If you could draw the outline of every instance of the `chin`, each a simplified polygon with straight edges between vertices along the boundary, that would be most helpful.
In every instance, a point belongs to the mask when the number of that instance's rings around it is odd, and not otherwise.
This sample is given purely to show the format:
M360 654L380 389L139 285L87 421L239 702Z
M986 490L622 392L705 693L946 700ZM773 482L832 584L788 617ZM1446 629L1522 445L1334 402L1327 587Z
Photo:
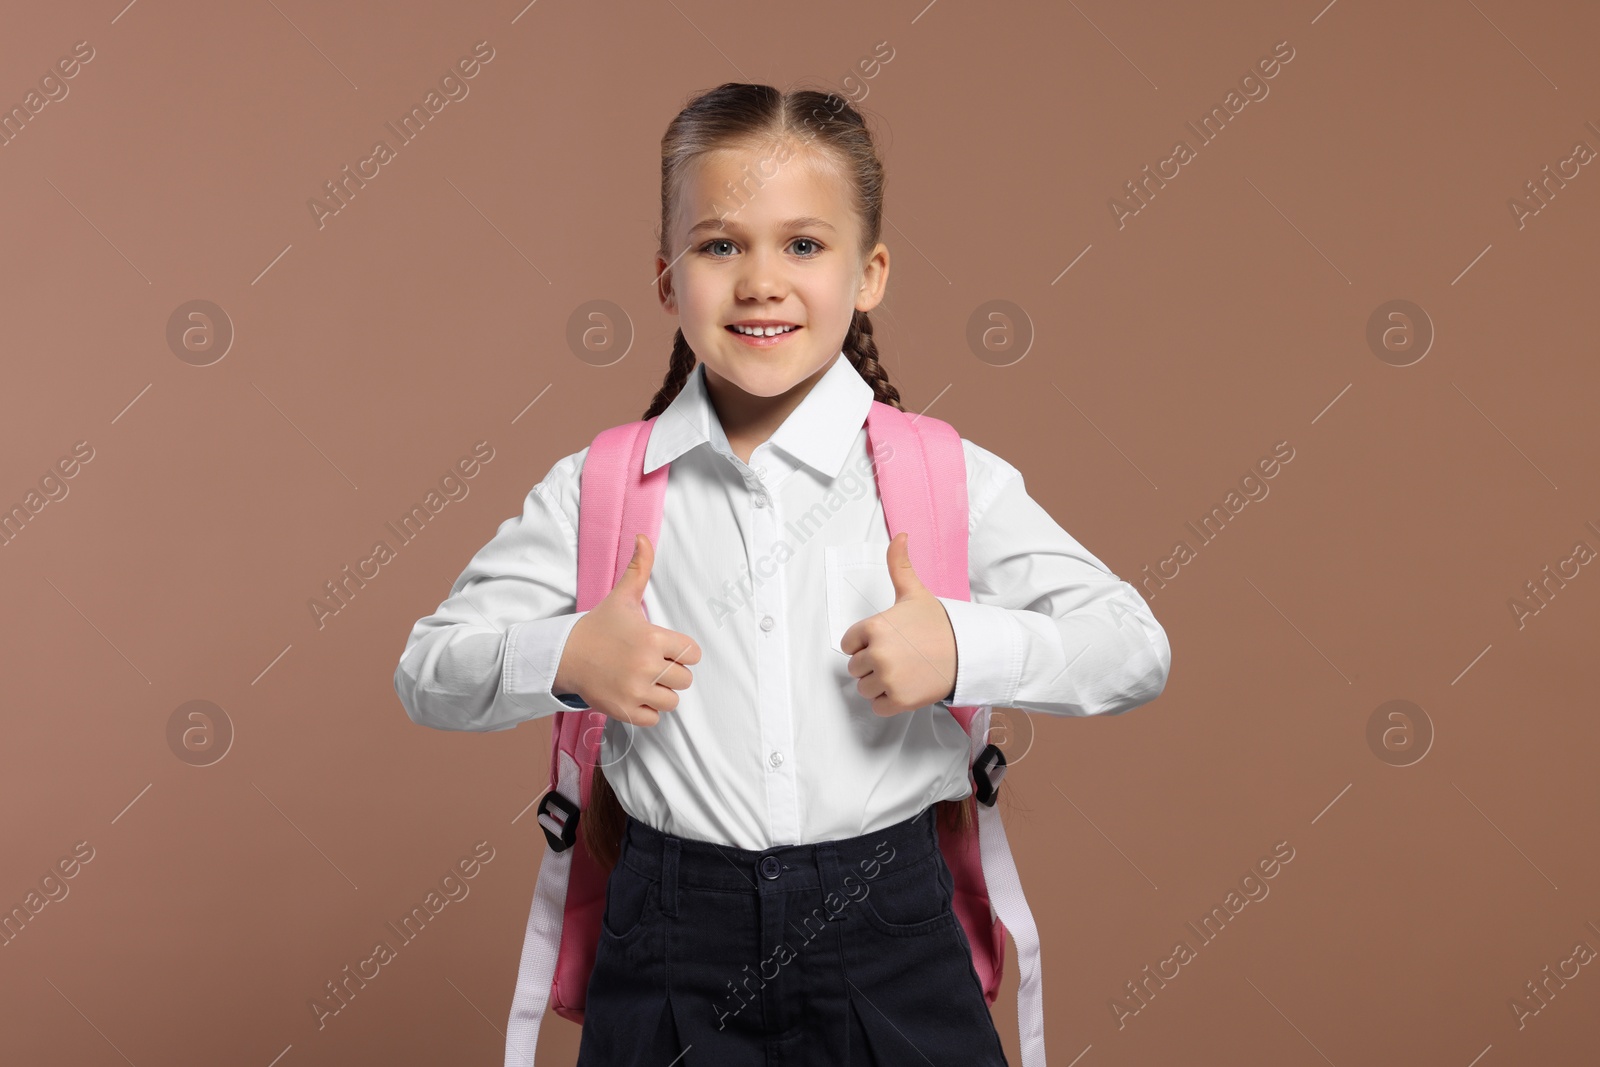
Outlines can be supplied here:
M722 377L750 395L765 397L774 397L786 392L803 380L808 375L798 370L791 372L776 367L766 368L742 368L733 373L723 373Z
M755 396L772 397L784 393L798 384L830 361L786 353L781 358L776 354L756 350L736 352L729 356L706 362L708 369L745 392Z

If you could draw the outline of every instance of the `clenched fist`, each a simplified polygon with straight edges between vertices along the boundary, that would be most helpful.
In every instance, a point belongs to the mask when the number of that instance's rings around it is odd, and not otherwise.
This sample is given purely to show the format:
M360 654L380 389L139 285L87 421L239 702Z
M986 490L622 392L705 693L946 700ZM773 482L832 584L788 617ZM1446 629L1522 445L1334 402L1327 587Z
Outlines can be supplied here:
M650 623L643 611L642 600L653 561L653 546L647 536L636 534L634 554L623 574L605 598L575 623L564 646L552 692L578 693L590 707L620 721L643 726L655 726L661 714L678 706L678 691L688 689L693 679L686 665L698 663L702 653L697 643L687 635Z
M907 534L903 532L890 541L886 557L897 600L889 609L853 623L842 636L841 650L850 656L848 672L858 679L857 692L870 700L875 713L884 717L954 697L957 662L957 650L954 632L944 607L916 575L909 556Z

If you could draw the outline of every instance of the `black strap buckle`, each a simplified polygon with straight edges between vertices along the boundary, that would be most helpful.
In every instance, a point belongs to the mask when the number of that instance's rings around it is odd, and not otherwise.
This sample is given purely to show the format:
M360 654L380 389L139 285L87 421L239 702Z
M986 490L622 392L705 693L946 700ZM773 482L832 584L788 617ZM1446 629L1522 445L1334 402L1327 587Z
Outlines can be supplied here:
M552 850L559 853L572 846L576 840L576 833L580 812L579 808L565 797L552 789L545 794L537 807L538 821ZM560 811L551 812L552 806Z
M988 744L973 762L972 771L975 783L975 792L978 801L992 807L996 801L1000 784L1005 774L1007 760L1002 750L993 744Z

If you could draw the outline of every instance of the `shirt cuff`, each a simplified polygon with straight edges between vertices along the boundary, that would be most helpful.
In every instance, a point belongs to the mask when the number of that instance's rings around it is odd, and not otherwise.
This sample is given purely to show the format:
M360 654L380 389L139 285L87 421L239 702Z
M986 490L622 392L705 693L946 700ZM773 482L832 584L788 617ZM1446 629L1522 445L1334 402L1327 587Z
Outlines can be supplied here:
M503 668L502 685L506 698L533 719L561 711L589 707L579 697L568 693L565 700L551 691L566 641L573 626L587 612L577 612L550 618L530 620L513 624L507 631Z
M957 647L957 675L953 699L943 702L950 706L1008 705L1019 689L1025 636L1006 608L938 596L950 620Z

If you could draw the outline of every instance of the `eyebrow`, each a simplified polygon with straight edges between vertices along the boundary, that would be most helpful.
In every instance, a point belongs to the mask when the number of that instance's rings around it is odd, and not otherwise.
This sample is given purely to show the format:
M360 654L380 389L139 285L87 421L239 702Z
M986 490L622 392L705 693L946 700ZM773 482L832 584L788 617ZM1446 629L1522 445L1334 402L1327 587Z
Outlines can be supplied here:
M688 235L692 236L702 231L727 230L731 232L739 232L744 228L738 223L724 216L723 218L706 218L697 223L689 229ZM811 228L816 229L825 229L837 233L836 228L823 219L811 215L782 221L779 225L779 229L788 230Z

